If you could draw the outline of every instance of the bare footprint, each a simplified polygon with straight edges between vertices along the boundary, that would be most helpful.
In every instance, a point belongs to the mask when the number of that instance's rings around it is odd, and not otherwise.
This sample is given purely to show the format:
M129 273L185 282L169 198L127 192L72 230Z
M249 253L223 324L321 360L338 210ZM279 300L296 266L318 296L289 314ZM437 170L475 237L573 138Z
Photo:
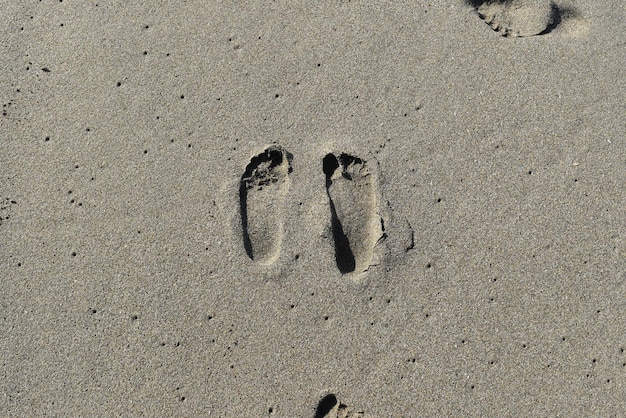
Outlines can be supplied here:
M480 17L495 31L506 37L524 37L547 34L558 27L565 20L572 18L578 14L573 10L559 7L552 0L469 0L468 2L473 6Z
M292 170L291 165L292 156L281 147L277 145L272 145L263 152L252 158L241 178L239 194L244 247L249 257L253 260L265 265L273 263L278 257L281 249L283 234L283 208L284 198L289 185L289 174Z
M329 394L320 401L316 410L315 418L365 418L366 416L363 412L359 412L341 403L339 403L335 395Z
M369 268L373 255L374 247L382 235L381 219L378 215L377 199L375 180L367 163L362 159L343 153L338 156L328 153L323 160L323 170L326 175L326 186L329 199L331 214L331 224L335 247L336 262L338 268L342 274L363 272Z

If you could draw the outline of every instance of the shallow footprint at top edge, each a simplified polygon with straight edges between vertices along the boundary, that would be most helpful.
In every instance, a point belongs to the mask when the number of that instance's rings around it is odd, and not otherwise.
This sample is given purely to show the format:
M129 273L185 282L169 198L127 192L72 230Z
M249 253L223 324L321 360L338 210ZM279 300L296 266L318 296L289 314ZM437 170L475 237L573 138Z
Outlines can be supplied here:
M563 10L550 0L469 0L468 3L472 5L480 17L495 31L506 37L525 37L545 34L551 31L559 25L565 15Z

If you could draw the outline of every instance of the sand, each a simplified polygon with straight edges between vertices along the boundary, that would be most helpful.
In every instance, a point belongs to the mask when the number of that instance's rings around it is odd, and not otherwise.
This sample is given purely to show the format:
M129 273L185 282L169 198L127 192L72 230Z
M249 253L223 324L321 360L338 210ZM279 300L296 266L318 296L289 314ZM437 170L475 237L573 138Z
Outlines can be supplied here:
M219 417L626 416L626 74L626 11L621 0L398 1L210 1L33 1L5 2L2 17L0 152L0 416L214 416Z

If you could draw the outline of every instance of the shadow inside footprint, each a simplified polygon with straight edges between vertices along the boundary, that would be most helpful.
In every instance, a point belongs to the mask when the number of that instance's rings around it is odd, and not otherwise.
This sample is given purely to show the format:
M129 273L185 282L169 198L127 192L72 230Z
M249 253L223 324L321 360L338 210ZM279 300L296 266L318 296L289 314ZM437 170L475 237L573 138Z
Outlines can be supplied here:
M247 254L251 259L266 264L273 262L278 255L282 241L282 206L284 194L288 185L288 175L292 170L291 165L292 155L276 144L269 147L263 152L251 159L241 178L239 190L240 208L244 247Z
M335 395L329 394L320 400L319 404L318 404L314 418L324 418L331 412L333 408L337 405L338 401Z

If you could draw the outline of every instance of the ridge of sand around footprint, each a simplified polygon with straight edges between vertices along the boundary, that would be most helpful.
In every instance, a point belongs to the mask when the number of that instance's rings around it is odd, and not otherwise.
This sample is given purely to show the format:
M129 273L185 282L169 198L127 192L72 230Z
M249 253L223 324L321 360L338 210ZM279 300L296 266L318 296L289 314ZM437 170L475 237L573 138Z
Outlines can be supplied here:
M273 144L264 151L251 159L242 176L240 184L240 207L243 237L243 242L246 252L251 259L265 265L273 263L279 256L282 244L283 234L283 206L285 195L289 186L289 174L292 170L291 165L292 156L281 147Z
M337 267L342 274L353 273L361 273L368 269L373 256L374 245L382 237L380 218L377 214L378 204L375 189L375 180L367 163L363 159L343 153L339 155L327 154L323 160L323 169L326 176L326 187L328 195L331 214L331 224L334 242Z

